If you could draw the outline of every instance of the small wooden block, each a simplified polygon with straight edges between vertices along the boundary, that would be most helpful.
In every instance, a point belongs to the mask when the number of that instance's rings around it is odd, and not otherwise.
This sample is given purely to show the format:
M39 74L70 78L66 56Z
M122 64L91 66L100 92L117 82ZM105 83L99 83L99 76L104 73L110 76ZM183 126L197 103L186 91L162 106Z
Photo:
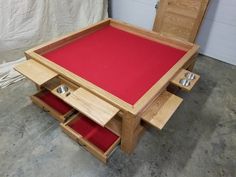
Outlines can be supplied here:
M183 100L183 99L167 91L165 91L141 114L142 119L157 128L161 130L165 125L168 121L179 106Z
M48 81L53 78L57 76L58 74L54 72L46 67L35 61L31 59L26 61L16 66L14 69L28 78L34 82L38 85L40 86Z
M200 78L200 76L194 73L193 74L195 75L195 78L194 79L190 81L190 85L189 86L185 86L180 83L181 78L182 79L186 79L185 74L187 73L193 73L189 71L188 71L184 69L181 69L180 72L177 73L177 74L170 82L176 86L177 86L186 91L191 91L191 90L196 83L197 83Z
M73 107L94 121L100 125L104 127L119 111L120 110L101 99L89 92L82 88L80 88L76 90L67 97L64 100Z

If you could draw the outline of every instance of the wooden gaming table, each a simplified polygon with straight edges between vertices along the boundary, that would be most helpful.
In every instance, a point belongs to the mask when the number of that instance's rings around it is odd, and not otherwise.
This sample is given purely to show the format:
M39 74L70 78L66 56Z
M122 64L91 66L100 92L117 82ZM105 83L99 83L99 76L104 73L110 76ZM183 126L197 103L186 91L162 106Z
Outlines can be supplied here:
M199 76L191 72L191 67L194 62L199 46L186 42L163 36L157 33L141 29L122 22L116 21L112 19L107 19L87 28L39 46L25 52L26 56L28 60L15 67L16 70L26 76L36 84L39 92L31 97L34 103L42 108L60 121L63 131L102 161L105 162L117 145L121 142L121 148L124 152L129 153L133 151L138 140L144 130L143 123L148 123L158 129L162 129L183 100L167 90L168 85L173 85L185 91L190 91L198 80Z

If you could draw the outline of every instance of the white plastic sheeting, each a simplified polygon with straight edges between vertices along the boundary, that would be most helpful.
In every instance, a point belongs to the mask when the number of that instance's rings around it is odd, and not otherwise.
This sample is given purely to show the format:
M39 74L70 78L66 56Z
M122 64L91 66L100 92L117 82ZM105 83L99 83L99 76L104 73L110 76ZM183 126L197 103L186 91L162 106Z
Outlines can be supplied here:
M56 37L78 29L101 20L107 17L107 0L0 0L0 53L16 49L30 48L31 47L49 40ZM1 64L1 58L0 61Z
M18 60L6 63L0 65L0 88L4 88L23 79L26 78L18 72L13 69L13 67L22 62L26 60L25 56L24 58L22 58Z
M12 68L17 64L25 60L24 58L14 61L11 59L7 59L4 56L12 51L18 51L23 55L24 50L26 49L50 40L89 25L99 21L107 17L107 0L0 0L0 88L4 88L25 78ZM13 62L3 63L7 61L11 61Z

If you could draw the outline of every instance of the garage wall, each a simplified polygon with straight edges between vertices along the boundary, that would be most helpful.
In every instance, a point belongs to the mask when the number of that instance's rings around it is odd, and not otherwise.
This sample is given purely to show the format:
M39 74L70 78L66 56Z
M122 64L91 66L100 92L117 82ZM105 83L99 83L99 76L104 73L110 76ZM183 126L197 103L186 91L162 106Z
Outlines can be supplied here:
M204 20L198 36L197 41L201 46L201 53L223 61L229 63L236 65L236 4L236 0L211 0L206 16ZM111 5L112 17L135 25L143 27L147 29L152 29L153 24L155 16L155 5L158 0L111 0Z
M201 45L201 53L226 62L236 65L236 9L236 0L211 0L208 11L204 20L198 36L197 42Z
M149 29L152 29L153 24L156 12L155 7L156 1L158 0L110 0L111 2L111 12L112 18L118 19L135 25Z

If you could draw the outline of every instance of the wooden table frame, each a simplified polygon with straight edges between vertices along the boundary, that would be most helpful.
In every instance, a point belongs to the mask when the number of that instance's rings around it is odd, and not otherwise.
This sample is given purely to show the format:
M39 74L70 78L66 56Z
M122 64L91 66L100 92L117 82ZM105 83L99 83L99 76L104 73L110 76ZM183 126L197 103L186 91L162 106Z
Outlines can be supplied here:
M45 66L51 70L57 73L62 77L75 84L83 88L116 107L120 109L120 113L122 117L121 149L128 153L132 152L139 137L143 130L143 128L140 123L141 119L139 115L147 106L165 90L170 83L170 81L182 68L186 68L191 67L195 60L195 57L198 51L199 46L191 43L180 41L167 37L155 32L151 32L116 20L111 19L107 19L89 27L54 40L29 50L25 52L27 59L32 59ZM187 51L187 52L165 75L133 105L130 104L111 94L88 81L76 75L62 67L52 62L46 58L41 55L52 50L59 47L69 43L74 40L80 38L96 31L108 25L139 36L154 41L180 49Z

